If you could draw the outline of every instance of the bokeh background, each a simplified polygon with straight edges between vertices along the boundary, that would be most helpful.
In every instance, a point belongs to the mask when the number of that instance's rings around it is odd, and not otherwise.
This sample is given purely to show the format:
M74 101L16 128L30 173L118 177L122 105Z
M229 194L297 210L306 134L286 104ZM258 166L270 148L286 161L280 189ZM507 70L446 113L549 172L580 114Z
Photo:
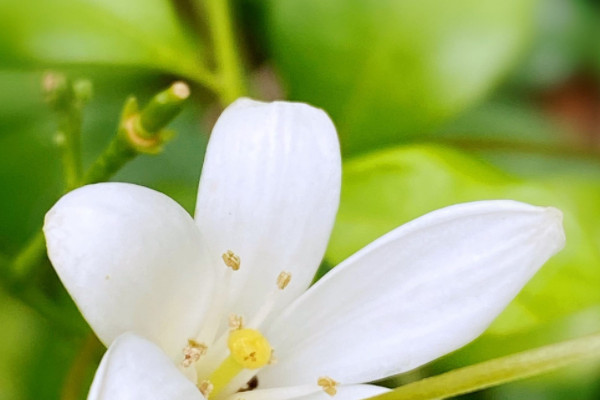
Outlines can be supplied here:
M388 383L394 385L494 357L600 331L600 2L589 0L237 0L232 2L237 44L251 96L268 100L282 98L308 102L325 109L337 123L345 162L341 206L323 267L331 266L395 226L436 208L463 201L506 198L559 207L564 213L568 244L564 251L548 263L483 337L460 351ZM147 185L171 196L192 211L205 148L212 125L222 106L212 92L202 86L197 65L214 63L207 18L200 0L1 0L0 11L0 259L5 265L41 227L44 214L65 190L55 116L44 101L41 89L42 74L49 69L93 81L94 95L85 109L83 124L83 162L88 166L113 137L125 97L134 93L142 102L178 78L191 84L194 96L171 126L179 134L159 156L141 156L122 169L114 179ZM0 291L0 399L83 399L102 352L45 259L21 290L60 309L60 321L3 285ZM591 362L550 374L463 397L470 399L600 399L600 363Z

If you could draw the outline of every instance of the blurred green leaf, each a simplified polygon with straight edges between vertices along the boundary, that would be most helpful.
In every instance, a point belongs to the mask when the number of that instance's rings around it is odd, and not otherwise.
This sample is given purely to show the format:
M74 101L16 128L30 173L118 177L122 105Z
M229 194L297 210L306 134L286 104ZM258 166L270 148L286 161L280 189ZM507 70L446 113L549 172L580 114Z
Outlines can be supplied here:
M600 185L596 182L549 180L535 182L514 177L457 151L447 148L427 146L412 146L377 152L345 163L341 205L327 255L328 261L335 265L371 241L401 224L438 208L461 202L489 199L514 199L538 205L551 205L563 210L567 242L566 248L547 263L512 304L494 324L489 333L510 333L523 329L530 328L600 302L600 293L597 289L600 284L600 231L598 222L600 218Z
M330 1L308 0L273 0L268 3L269 39L273 56L293 99L307 101L327 110L337 123L342 136L342 146L346 152L356 152L398 141L404 137L424 133L481 99L517 60L530 36L534 21L535 0L482 1L464 0L450 2L398 0L340 0Z
M99 64L141 66L194 76L199 65L196 59L195 44L190 42L179 24L171 3L167 0L54 0L50 1L28 0L5 0L0 3L0 64L20 66L27 62L40 63L45 66L76 64Z
M10 255L15 253L18 247L35 231L41 227L43 215L52 202L58 197L61 189L61 168L59 150L54 140L56 127L53 119L43 103L40 86L41 78L40 74L8 73L2 72L0 76L0 85L4 90L0 92L0 107L8 112L0 114L0 184L3 189L0 198L0 207L8 212L0 213L0 251Z
M594 181L600 179L600 152L597 146L590 146L573 127L559 121L556 116L512 94L497 96L467 111L443 126L433 134L416 140L417 143L425 141L457 147L489 162L506 172L525 178L561 180L568 181L574 177L581 180Z
M38 330L42 325L35 314L0 291L0 318L3 322L0 332L0 352L2 356L0 364L0 399L21 399L20 394L26 390L26 383L21 377L29 371L31 361L36 362L32 359L37 356L35 346L39 336Z
M536 27L536 33L533 45L517 74L518 82L521 86L529 86L533 88L546 88L562 83L573 74L579 72L585 63L593 46L597 42L594 30L597 23L592 16L594 11L587 0L546 0L541 2L537 10Z

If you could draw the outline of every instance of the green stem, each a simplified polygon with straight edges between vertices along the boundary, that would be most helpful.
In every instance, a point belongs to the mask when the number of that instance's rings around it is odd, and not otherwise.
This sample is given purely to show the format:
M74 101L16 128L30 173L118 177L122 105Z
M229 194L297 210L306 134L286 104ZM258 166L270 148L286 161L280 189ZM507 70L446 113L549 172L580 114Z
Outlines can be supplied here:
M368 400L424 400L443 399L468 393L509 382L541 374L588 359L600 357L600 333L590 336L543 347L500 358L458 369L436 376L402 386L390 392L370 398Z
M185 101L189 95L189 89L185 83L177 82L155 96L143 110L139 112L135 98L130 98L125 104L117 134L105 150L92 165L83 179L78 176L68 186L67 191L84 185L108 180L128 162L141 153L157 154L161 150L164 142L173 136L162 128L168 124L182 109ZM0 282L6 286L7 291L42 313L58 320L65 320L60 318L60 311L56 312L56 306L25 290L35 271L36 266L40 264L44 257L46 249L44 234L40 229L21 251L13 258L12 262L5 263L0 270L5 277ZM58 100L52 98L52 104L57 104ZM50 94L55 94L54 89ZM140 118L145 115L145 119Z
M217 90L222 105L226 106L238 98L247 94L243 70L237 47L235 43L229 0L205 0L205 5L210 27L217 66L218 77L220 82L220 86Z
M38 230L34 236L29 241L13 260L11 265L10 274L8 278L9 282L17 282L26 280L26 277L30 276L32 268L41 262L45 253L45 239L42 231Z
M177 69L175 69L170 65L162 70L166 73L174 73L187 79L193 81L199 85L203 86L210 91L216 94L219 92L220 83L218 77L215 73L202 63L191 63L193 64L179 65Z
M84 184L89 184L107 181L126 164L137 156L137 153L123 140L116 136L107 147L91 166L87 172L84 179Z
M62 149L62 158L66 189L71 190L79 186L83 171L83 165L81 151L81 136L82 114L84 106L90 99L92 90L91 83L85 80L71 81L64 74L53 72L47 72L43 79L43 88L46 99L49 105L56 113L58 125L57 140Z
M154 136L158 132L166 126L181 111L182 103L190 96L190 90L187 84L180 82L176 82L167 89L154 96L151 100L141 112L139 118L142 128L142 134L147 138Z
M58 127L59 127L58 138L62 141L63 151L63 166L66 186L67 190L72 190L78 186L81 178L83 168L82 164L81 147L81 112L74 107L70 108L61 112L59 116Z

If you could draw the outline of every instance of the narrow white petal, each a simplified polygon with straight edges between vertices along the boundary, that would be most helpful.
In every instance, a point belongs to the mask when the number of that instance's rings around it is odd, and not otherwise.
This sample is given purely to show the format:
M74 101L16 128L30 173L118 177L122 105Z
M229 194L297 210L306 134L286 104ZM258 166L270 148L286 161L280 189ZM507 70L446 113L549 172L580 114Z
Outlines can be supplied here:
M346 260L295 302L277 319L266 333L274 348L278 363L263 370L258 376L262 387L306 384L325 374L342 383L368 382L413 369L456 349L468 343L482 333L547 259L563 247L562 215L558 210L509 201L486 201L453 206L428 214L389 233Z
M203 168L195 217L200 230L207 239L215 264L223 266L220 256L229 249L241 257L241 268L233 276L231 283L232 293L227 310L251 318L275 286L277 275L284 270L292 272L292 281L276 304L281 307L296 297L308 287L324 253L337 210L339 200L341 165L338 140L335 129L329 117L322 111L305 104L283 102L263 103L241 98L224 112L213 129Z
M322 390L319 391L307 396L299 398L295 400L361 400L384 393L389 391L389 389L383 387L372 385L344 385L337 388L337 392L333 397L327 394Z
M337 392L333 397L323 391L323 389L317 385L307 385L299 387L287 387L267 389L259 389L247 392L242 392L229 396L226 400L329 400L333 399L338 400L359 400L364 399L389 391L389 389L383 387L372 385L347 385L337 387Z
M135 332L157 343L172 357L179 353L189 338L194 337L199 328L200 320L207 305L215 273L203 259L200 234L192 218L175 202L161 193L139 186L120 183L104 183L80 188L64 196L47 214L44 229L50 259L63 283L98 336L107 346L120 334L127 331Z
M204 398L194 384L183 376L164 352L154 344L132 333L125 333L117 338L109 348L102 361L97 371L88 396L88 400L200 400Z

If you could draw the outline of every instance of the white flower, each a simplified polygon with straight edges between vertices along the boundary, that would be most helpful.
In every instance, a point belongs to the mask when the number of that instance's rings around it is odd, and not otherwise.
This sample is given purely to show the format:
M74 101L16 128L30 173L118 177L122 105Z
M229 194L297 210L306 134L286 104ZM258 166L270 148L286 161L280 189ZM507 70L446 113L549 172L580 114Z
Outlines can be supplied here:
M94 380L88 399L143 399L147 400L202 399L204 393L212 399L323 399L335 394L336 399L357 399L374 395L386 389L360 384L411 370L458 348L480 335L545 261L564 245L560 211L511 201L484 201L453 206L428 214L385 235L345 261L307 290L324 253L339 202L341 166L338 140L332 123L324 112L303 104L279 102L268 104L241 99L225 111L214 128L205 160L194 220L171 199L153 190L124 183L105 183L83 187L64 196L47 215L44 229L50 258L61 279L99 338L109 347ZM235 394L256 375L258 386L255 390Z

